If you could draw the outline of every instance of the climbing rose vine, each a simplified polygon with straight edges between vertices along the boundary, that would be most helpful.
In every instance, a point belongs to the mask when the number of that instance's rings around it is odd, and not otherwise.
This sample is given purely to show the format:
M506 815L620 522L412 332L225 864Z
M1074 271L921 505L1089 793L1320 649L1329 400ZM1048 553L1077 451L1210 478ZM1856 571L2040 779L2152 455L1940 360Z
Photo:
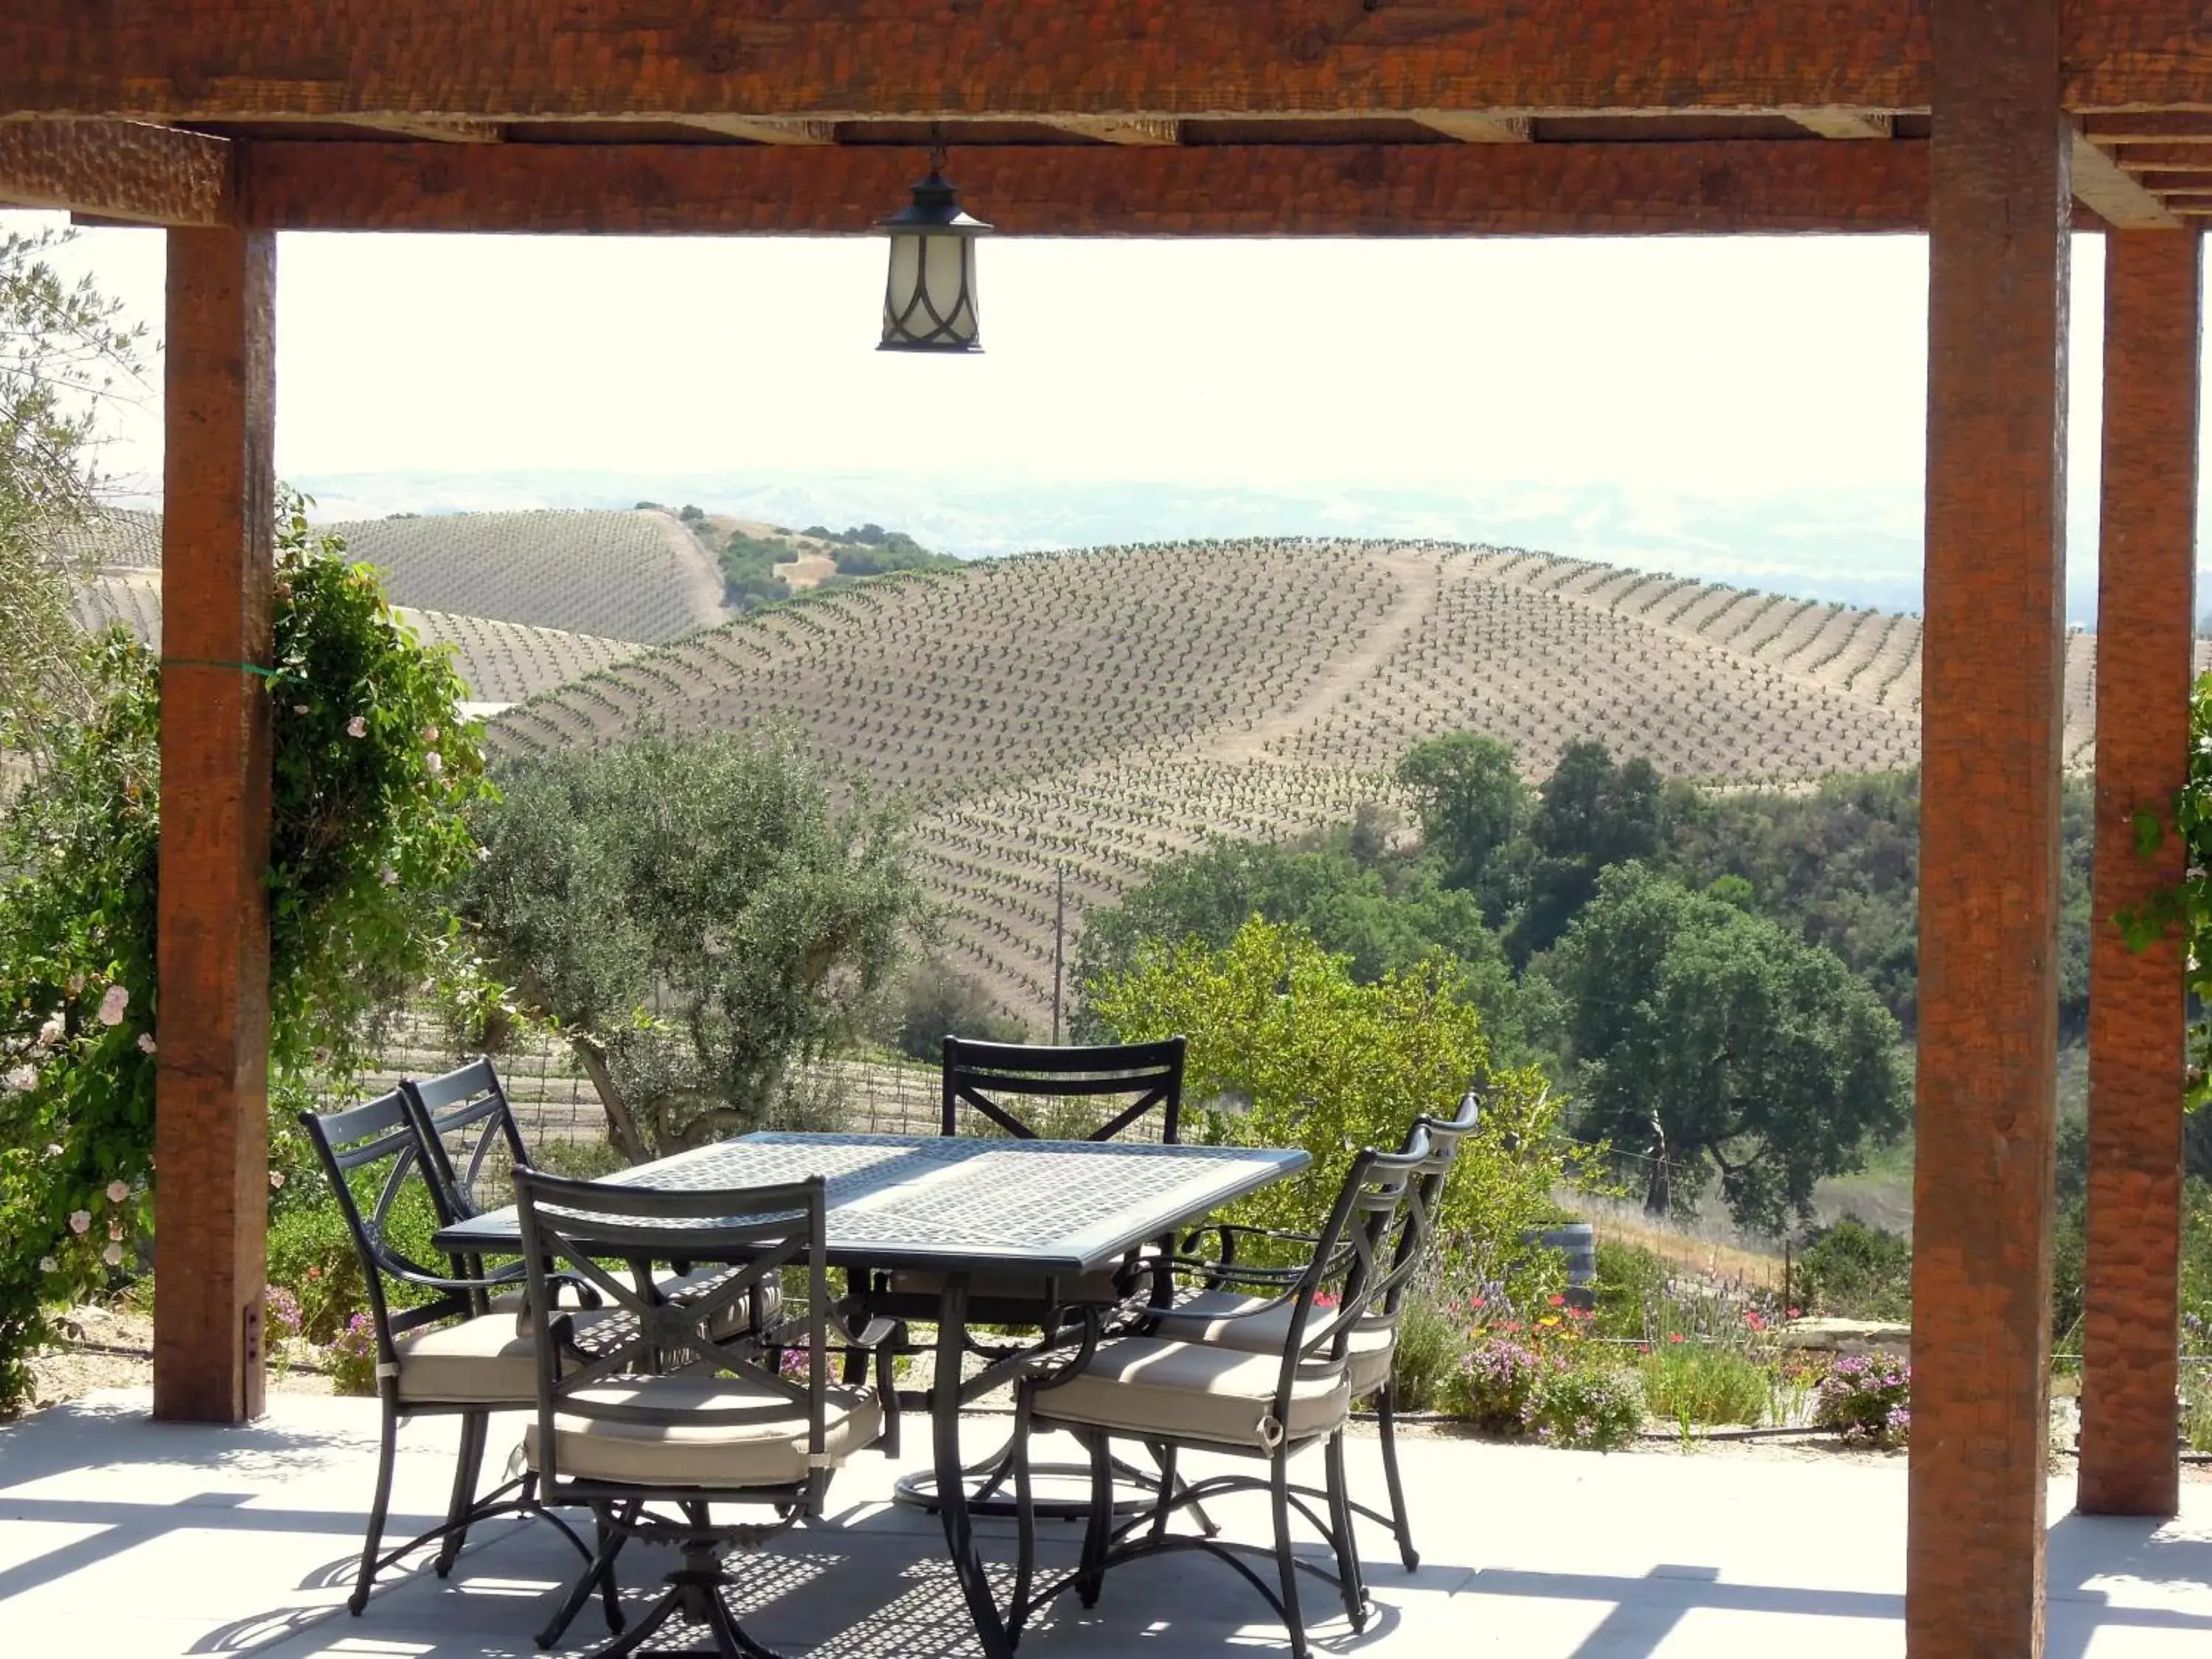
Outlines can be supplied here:
M0 1416L20 1407L28 1392L27 1353L50 1337L52 1313L137 1267L150 1220L157 996L155 949L159 832L160 673L155 656L118 629L86 643L86 671L97 692L88 718L47 734L47 752L0 820ZM270 698L274 763L269 888L272 1079L280 1085L313 1072L343 1076L359 1063L373 1018L412 987L465 969L445 894L476 852L462 810L488 792L477 735L459 714L466 689L445 652L421 645L397 618L370 567L348 563L341 540L312 532L295 498L278 520L273 672L251 677L254 694Z

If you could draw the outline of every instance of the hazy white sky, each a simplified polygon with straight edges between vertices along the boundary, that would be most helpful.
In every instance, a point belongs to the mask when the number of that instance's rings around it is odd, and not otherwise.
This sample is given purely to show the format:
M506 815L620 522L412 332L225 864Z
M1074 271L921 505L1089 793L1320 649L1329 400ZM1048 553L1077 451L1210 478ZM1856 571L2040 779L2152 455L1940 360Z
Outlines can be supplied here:
M279 249L278 465L286 475L578 467L650 475L711 469L887 468L1250 485L1317 480L1380 485L1606 482L1719 498L1917 484L1923 447L1925 244L1919 237L1297 242L986 241L979 276L987 352L954 362L874 352L884 253L873 240L612 239L291 234ZM2075 265L2075 489L2094 489L2101 276L2100 239L2081 237ZM87 231L70 257L159 326L163 240L155 232ZM118 471L156 472L159 434L151 404L131 421L110 461Z

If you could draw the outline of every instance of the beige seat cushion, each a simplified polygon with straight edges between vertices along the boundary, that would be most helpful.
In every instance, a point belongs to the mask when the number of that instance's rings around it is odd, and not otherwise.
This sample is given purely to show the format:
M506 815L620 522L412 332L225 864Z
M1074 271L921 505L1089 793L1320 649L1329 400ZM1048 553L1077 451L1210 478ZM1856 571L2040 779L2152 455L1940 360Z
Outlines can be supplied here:
M775 1392L729 1378L659 1376L614 1380L580 1393L579 1401L683 1411L759 1407L762 1415L745 1423L656 1425L559 1416L555 1423L556 1472L561 1477L646 1486L715 1488L791 1485L807 1479L807 1424L804 1411ZM828 1389L825 1451L834 1465L876 1442L883 1430L880 1402L870 1390L833 1387ZM526 1455L532 1469L539 1468L539 1425L533 1421L525 1433Z
M1252 1317L1230 1317L1267 1307L1270 1298L1212 1289L1185 1298L1155 1321L1156 1334L1177 1340L1209 1343L1242 1352L1280 1356L1286 1342L1294 1304L1286 1300ZM1348 1346L1346 1368L1354 1400L1372 1393L1388 1379L1395 1353L1395 1326L1376 1323L1354 1328ZM1309 1320L1307 1335L1316 1336L1326 1328L1328 1311L1317 1309Z
M1281 1367L1280 1358L1209 1345L1146 1338L1121 1338L1101 1344L1080 1374L1060 1386L1036 1394L1036 1412L1043 1418L1106 1428L1137 1436L1153 1435L1265 1449L1283 1428L1294 1441L1330 1432L1347 1419L1351 1385L1344 1375L1301 1379L1294 1385L1288 1424L1273 1425L1274 1397Z
M518 1334L516 1317L511 1313L490 1313L454 1323L403 1334L395 1343L399 1364L398 1390L402 1402L483 1402L489 1404L527 1404L536 1400L537 1381L534 1340L527 1329Z
M969 1299L996 1299L1043 1303L1049 1297L1061 1304L1119 1303L1122 1294L1116 1285L1115 1270L1106 1269L1082 1274L1054 1276L1048 1283L1046 1274L1019 1271L988 1272L970 1275L968 1289ZM935 1297L941 1295L946 1275L941 1273L900 1269L890 1276L892 1293Z

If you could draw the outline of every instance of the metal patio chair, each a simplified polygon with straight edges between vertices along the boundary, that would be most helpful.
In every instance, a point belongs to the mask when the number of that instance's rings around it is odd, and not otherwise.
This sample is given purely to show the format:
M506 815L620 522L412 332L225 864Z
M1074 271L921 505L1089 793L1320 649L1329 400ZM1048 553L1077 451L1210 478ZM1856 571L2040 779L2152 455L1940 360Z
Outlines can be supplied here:
M596 1649L593 1659L636 1653L672 1617L704 1628L721 1659L774 1659L743 1629L724 1600L726 1552L756 1547L785 1528L819 1516L832 1471L878 1439L884 1422L881 1401L868 1389L831 1384L832 1334L863 1347L888 1339L891 1328L878 1322L855 1334L839 1328L824 1267L824 1182L817 1176L792 1184L720 1190L653 1190L556 1178L520 1167L514 1176L536 1344L536 1417L524 1445L545 1502L589 1506L598 1521L599 1547L539 1642L550 1646L598 1588L613 1610L615 1558L631 1539L676 1545L683 1562L643 1620ZM750 1297L759 1283L788 1271L805 1278L805 1304L777 1333L777 1358L718 1335L716 1304ZM666 1259L676 1255L728 1269L705 1298L678 1305L655 1298L602 1265L610 1259ZM553 1264L596 1286L606 1303L605 1316L582 1330L550 1301ZM766 1505L771 1514L751 1522L713 1518L713 1504ZM680 1373L651 1376L659 1354L672 1348L696 1356ZM791 1355L802 1356L804 1376L790 1375Z
M1174 1307L1147 1321L1146 1334L1196 1341L1213 1341L1249 1352L1278 1352L1290 1309L1276 1297L1272 1313L1261 1313L1269 1297L1231 1287L1241 1284L1279 1288L1294 1279L1297 1269L1240 1265L1235 1259L1238 1237L1258 1237L1313 1248L1316 1235L1214 1222L1187 1237L1176 1268L1194 1273L1206 1288L1176 1298ZM1387 1515L1365 1504L1351 1503L1353 1510L1390 1528L1407 1571L1417 1570L1420 1558L1413 1540L1397 1455L1394 1367L1397 1329L1413 1273L1394 1273L1389 1291L1353 1338L1349 1371L1353 1401L1373 1398L1390 1508ZM1418 1115L1407 1132L1406 1148L1425 1133L1429 1152L1407 1202L1408 1220L1397 1246L1410 1269L1424 1264L1433 1245L1443 1189L1463 1141L1480 1125L1480 1092L1469 1089L1452 1119ZM1210 1233L1219 1238L1221 1254L1212 1260L1188 1258L1193 1244Z
M1138 1129L1157 1115L1157 1137L1161 1144L1179 1144L1186 1044L1182 1036L1139 1043L1050 1046L984 1042L948 1035L943 1039L939 1134L951 1138L969 1128L1022 1139L1057 1139L1107 1142ZM974 1277L968 1289L969 1317L979 1324L1040 1328L1051 1325L1066 1309L1118 1307L1151 1283L1134 1257L1115 1267L1064 1279L1013 1269ZM907 1322L936 1317L945 1275L919 1269L875 1275L862 1291L871 1310ZM982 1514L1010 1514L1012 1501L997 1496L1012 1467L1003 1451L972 1467L971 1510ZM926 1505L933 1504L934 1478L908 1474L897 1484L901 1498ZM1149 1492L1154 1478L1126 1465L1119 1472L1133 1486ZM970 1352L1003 1358L1012 1348L970 1340ZM1052 1102L1050 1119L1024 1109L1025 1103ZM1163 1256L1172 1249L1172 1239L1159 1243ZM1084 1106L1099 1109L1082 1117Z
M435 1569L444 1577L472 1523L501 1513L540 1512L529 1475L508 1481L479 1499L475 1491L490 1412L527 1407L535 1399L535 1349L512 1312L489 1312L488 1297L512 1284L471 1274L456 1260L441 1272L407 1256L389 1237L392 1206L422 1170L422 1146L397 1090L349 1109L299 1115L358 1254L373 1330L381 1424L378 1472L357 1580L347 1607L360 1614L380 1570L434 1539L442 1540ZM447 1516L441 1525L379 1555L390 1498L398 1425L415 1416L459 1416L462 1437ZM434 1293L420 1305L394 1307L387 1286L404 1286ZM367 1170L377 1190L366 1212L350 1179ZM547 1516L588 1559L590 1552L558 1517Z
M1043 1360L1018 1385L1014 1462L1018 1547L1009 1629L1017 1634L1030 1614L1071 1587L1091 1607L1111 1567L1169 1551L1200 1549L1226 1561L1258 1590L1285 1623L1294 1659L1309 1654L1296 1573L1310 1571L1335 1586L1355 1630L1364 1630L1369 1614L1344 1475L1343 1434L1349 1420L1355 1356L1415 1264L1403 1238L1413 1221L1408 1200L1431 1155L1425 1130L1417 1130L1401 1152L1363 1151L1354 1158L1309 1261L1280 1295L1220 1321L1273 1326L1275 1344L1268 1352L1244 1352L1221 1341L1182 1341L1155 1336L1101 1337L1087 1330L1075 1354L1057 1364ZM1073 1433L1090 1455L1093 1495L1079 1567L1032 1592L1036 1545L1029 1444L1040 1427ZM1166 1459L1183 1447L1263 1460L1267 1475L1221 1474L1184 1484L1163 1480L1151 1509L1123 1521L1112 1501L1111 1441L1132 1438ZM1174 1512L1231 1492L1267 1492L1273 1508L1272 1547L1169 1530ZM1316 1445L1325 1450L1325 1515L1289 1477L1291 1458ZM1291 1516L1296 1510L1328 1540L1336 1562L1334 1574L1295 1554ZM1272 1559L1279 1587L1272 1589L1245 1556Z

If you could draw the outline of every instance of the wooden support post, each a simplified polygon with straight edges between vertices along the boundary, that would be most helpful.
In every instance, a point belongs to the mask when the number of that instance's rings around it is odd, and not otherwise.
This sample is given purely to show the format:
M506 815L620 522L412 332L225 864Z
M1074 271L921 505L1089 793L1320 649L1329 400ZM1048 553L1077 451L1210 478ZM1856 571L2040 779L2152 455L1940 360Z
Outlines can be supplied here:
M2111 919L2181 878L2185 860L2170 807L2187 774L2192 663L2202 278L2200 239L2191 232L2123 231L2107 235L2094 858L2089 1024L2089 1143L2079 1510L2096 1513L2170 1516L2179 1510L2177 1367L2185 1003L2180 945L2169 940L2137 955ZM2152 857L2137 852L2135 819L2154 813L2165 838Z
M163 551L162 787L158 913L155 1415L166 1419L215 1422L248 1420L262 1411L261 1301L265 1281L269 915L264 883L270 842L270 729L264 681L242 666L270 665L273 571L274 236L265 232L179 228L167 233Z
M2050 1231L2053 1170L2063 617L2064 431L2070 134L2060 101L2059 0L1931 0L1934 65L1923 682L1913 1360L1906 1607L1907 1646L1914 1659L2033 1659L2044 1650Z

